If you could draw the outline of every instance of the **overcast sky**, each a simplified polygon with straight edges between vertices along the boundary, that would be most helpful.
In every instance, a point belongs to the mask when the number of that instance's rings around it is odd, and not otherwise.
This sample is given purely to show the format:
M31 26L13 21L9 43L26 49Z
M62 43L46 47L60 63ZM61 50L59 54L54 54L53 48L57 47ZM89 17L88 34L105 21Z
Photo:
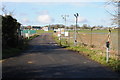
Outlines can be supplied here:
M110 17L111 19L111 15L110 15L106 12L105 5L106 2L102 0L99 2L97 2L101 0L90 0L92 1L84 0L84 1L82 0L79 2L76 1L72 2L74 0L58 0L56 3L55 0L51 0L46 2L42 2L43 0L36 2L39 0L29 0L29 2L27 2L24 0L9 0L9 3L7 0L3 0L2 5L5 5L7 10L9 11L13 11L14 12L14 16L21 24L26 25L37 25L41 26L55 24L64 24L64 20L62 19L61 15L69 15L69 17L67 17L67 25L74 25L75 23L75 19L74 15L75 13L79 13L78 23L81 27L83 24L87 24L92 26L97 25L110 26L111 22ZM55 2L52 2L53 1Z

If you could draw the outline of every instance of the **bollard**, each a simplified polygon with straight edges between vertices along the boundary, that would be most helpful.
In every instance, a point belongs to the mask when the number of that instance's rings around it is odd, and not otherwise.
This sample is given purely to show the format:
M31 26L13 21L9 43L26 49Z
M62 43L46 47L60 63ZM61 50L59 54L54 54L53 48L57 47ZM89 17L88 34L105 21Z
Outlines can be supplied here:
M106 63L110 62L109 61L109 48L107 48L106 51Z
M109 50L110 42L108 40L106 43L106 63L110 62L109 61Z

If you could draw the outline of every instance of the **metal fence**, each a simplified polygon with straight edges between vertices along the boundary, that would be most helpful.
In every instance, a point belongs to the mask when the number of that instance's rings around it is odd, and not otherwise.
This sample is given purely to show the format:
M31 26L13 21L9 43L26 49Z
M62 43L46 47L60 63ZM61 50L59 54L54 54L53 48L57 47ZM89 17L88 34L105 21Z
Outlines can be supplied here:
M91 48L91 49L100 50L103 52L99 54L101 54L105 55L106 51L106 43L108 40L108 32L98 32L94 33L96 32L91 33L89 32L90 33L84 32L77 32L77 44L78 46L81 45ZM118 32L117 31L115 32L111 32L110 39L110 56L116 58L118 54ZM74 32L71 31L69 34L69 36L65 37L61 35L61 38L63 38L67 40L67 44L71 45L69 46L74 46ZM91 46L92 44L92 48Z
M103 51L103 55L106 51L106 45L108 33L91 33L93 34L89 33L85 33L77 32L77 45L81 45L88 46L90 47L92 44L93 49L99 50ZM118 33L117 32L113 32L112 34L111 32L110 39L110 54L112 57L116 57L118 53ZM69 33L71 34L67 37L68 39L66 40L69 40L68 43L70 42L74 42L74 33L72 32Z

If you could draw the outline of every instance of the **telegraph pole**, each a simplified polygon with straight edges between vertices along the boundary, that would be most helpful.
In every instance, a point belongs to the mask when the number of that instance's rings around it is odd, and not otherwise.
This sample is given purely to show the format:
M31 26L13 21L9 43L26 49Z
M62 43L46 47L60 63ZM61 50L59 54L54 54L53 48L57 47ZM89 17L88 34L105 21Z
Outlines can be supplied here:
M66 21L68 16L69 18L69 15L62 15L62 19L63 18L65 22L64 33L64 37L66 38L65 34L66 30ZM66 39L66 45L68 43Z
M65 35L66 27L66 21L68 16L69 18L69 15L62 15L60 16L64 19L65 23L64 32Z
M74 31L74 46L78 45L77 44L77 40L76 31L78 18L79 14L78 13L74 14L74 15L76 19L76 25Z

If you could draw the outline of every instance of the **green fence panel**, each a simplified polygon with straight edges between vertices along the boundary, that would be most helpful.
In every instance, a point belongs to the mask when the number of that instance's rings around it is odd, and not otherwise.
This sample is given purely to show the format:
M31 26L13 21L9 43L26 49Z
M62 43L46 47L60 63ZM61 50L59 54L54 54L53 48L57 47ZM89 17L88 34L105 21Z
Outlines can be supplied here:
M35 34L36 32L36 30L22 30L23 35L24 34L30 32L30 34Z

